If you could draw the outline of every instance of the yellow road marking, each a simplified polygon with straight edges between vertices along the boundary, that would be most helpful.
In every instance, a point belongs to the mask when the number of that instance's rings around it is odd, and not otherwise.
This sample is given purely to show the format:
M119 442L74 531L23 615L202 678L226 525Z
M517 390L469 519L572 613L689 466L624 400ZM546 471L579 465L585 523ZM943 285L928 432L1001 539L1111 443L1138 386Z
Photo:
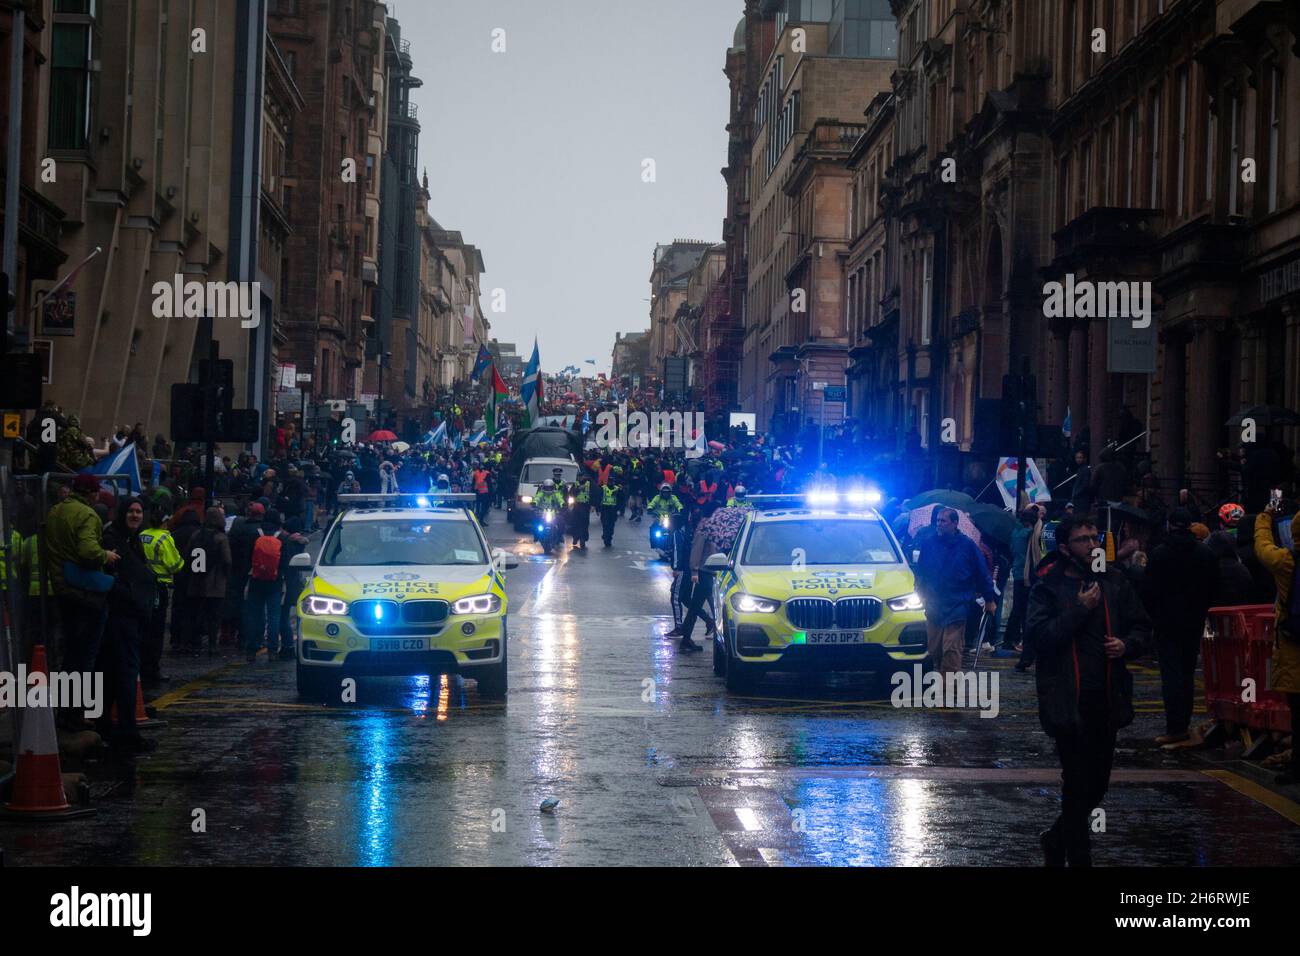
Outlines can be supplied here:
M1208 776L1218 780L1237 791L1273 810L1294 824L1300 825L1300 805L1293 801L1231 771L1223 770L1207 770L1202 772Z
M155 698L150 704L157 710L162 710L175 704L196 691L204 689L212 685L224 675L244 665L237 662L217 668L174 690Z

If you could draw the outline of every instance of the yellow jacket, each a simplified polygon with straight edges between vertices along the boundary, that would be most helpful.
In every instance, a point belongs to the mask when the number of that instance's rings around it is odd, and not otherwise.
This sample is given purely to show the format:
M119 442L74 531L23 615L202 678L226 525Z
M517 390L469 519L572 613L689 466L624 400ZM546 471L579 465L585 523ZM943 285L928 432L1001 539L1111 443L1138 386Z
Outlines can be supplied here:
M1300 643L1281 636L1278 632L1285 621L1291 585L1295 571L1295 557L1292 552L1274 544L1272 529L1272 515L1262 512L1256 518L1254 537L1255 553L1260 562L1273 576L1277 590L1277 600L1275 606L1275 641L1272 659L1272 690L1288 693L1300 693Z

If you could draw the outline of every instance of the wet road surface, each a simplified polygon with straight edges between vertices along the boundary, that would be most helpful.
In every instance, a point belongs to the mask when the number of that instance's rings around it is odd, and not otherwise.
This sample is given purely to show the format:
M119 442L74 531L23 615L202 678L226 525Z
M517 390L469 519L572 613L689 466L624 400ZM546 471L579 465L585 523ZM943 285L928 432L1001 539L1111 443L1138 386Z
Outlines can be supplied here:
M1060 771L1037 721L1032 675L1017 674L1006 659L980 662L1000 676L1001 710L993 720L972 711L894 709L887 678L775 676L749 696L730 695L712 672L709 653L679 656L668 605L669 570L647 550L645 527L619 522L613 548L544 556L493 511L488 536L520 557L520 567L509 574L510 692L506 703L480 699L475 681L452 677L361 681L357 705L329 707L298 702L292 662L165 658L164 669L175 679L154 703L167 726L150 731L159 748L129 769L108 759L64 767L88 772L99 812L89 819L38 828L0 821L0 840L10 864L639 865L1037 865L1037 836L1057 812ZM1158 675L1146 667L1136 675L1138 720L1121 733L1103 833L1094 834L1094 858L1101 865L1292 865L1300 860L1300 793L1265 788L1270 776L1239 760L1213 765L1196 753L1164 753L1150 742L1164 728ZM561 800L553 815L537 810L548 796Z

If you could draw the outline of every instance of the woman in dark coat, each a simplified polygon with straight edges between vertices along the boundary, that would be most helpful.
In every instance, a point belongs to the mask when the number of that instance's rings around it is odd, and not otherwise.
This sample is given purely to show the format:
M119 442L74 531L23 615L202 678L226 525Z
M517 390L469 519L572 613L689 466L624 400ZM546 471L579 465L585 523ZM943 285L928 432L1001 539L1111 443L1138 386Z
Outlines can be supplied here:
M203 552L202 572L195 570L195 562L190 560L191 571L188 588L193 608L203 633L207 634L208 654L212 656L216 648L220 629L222 607L226 594L232 563L231 547L225 531L225 514L221 507L213 506L206 509L202 530L191 540L190 549L201 548Z
M152 743L141 737L135 723L135 707L142 644L157 598L156 579L148 563L140 536L145 516L144 504L137 498L128 498L119 503L116 518L104 529L104 547L118 553L120 559L112 570L115 582L108 598L108 619L97 667L105 676L104 709L99 721L114 749L123 755L153 750ZM114 703L117 707L116 722L111 715Z

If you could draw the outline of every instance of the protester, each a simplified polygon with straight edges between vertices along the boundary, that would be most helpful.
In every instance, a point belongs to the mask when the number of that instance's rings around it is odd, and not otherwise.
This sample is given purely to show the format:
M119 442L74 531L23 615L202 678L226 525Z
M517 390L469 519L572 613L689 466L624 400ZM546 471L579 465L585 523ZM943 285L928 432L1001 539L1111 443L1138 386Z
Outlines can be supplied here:
M216 651L221 623L222 605L225 599L232 562L230 543L225 531L225 514L220 506L211 506L205 510L202 528L190 542L199 552L190 564L188 592L198 625L194 638L207 637L208 656L212 656ZM192 646L195 652L200 649L197 639Z
M1200 741L1191 735L1190 725L1195 695L1194 686L1197 661L1207 615L1217 585L1218 562L1212 551L1192 533L1192 514L1186 508L1178 507L1168 517L1168 532L1151 553L1142 584L1146 606L1155 626L1155 639L1161 675L1162 692L1166 711L1166 732L1155 739L1160 746L1196 744Z
M1300 747L1295 746L1300 728L1300 546L1288 551L1274 542L1274 518L1280 511L1281 502L1275 499L1254 521L1255 552L1260 562L1273 577L1277 592L1275 607L1274 643L1271 662L1271 689L1286 694L1291 717L1292 755L1290 768L1275 777L1275 782L1284 785L1300 785Z
M1151 623L1134 589L1118 570L1095 571L1094 553L1100 543L1095 522L1084 515L1062 519L1057 531L1057 550L1041 563L1030 595L1025 638L1034 644L1040 721L1045 732L1054 739L1062 769L1062 806L1054 824L1039 836L1047 866L1091 866L1089 817L1107 792L1118 730L1132 722L1132 679L1123 662L1143 656L1150 642Z
M924 604L928 634L928 654L931 667L941 672L954 672L960 669L969 606L979 596L985 599L985 613L995 614L997 608L995 587L986 561L974 541L958 530L959 515L954 508L941 507L935 509L934 525L936 533L924 542L914 569L916 589Z
M158 584L140 539L145 517L143 503L137 498L127 498L120 502L117 515L104 532L104 545L119 556L113 567L113 584L108 596L108 615L105 636L96 666L105 676L104 710L100 720L101 733L119 754L150 752L155 744L141 737L135 723L135 706L145 632L156 607Z

